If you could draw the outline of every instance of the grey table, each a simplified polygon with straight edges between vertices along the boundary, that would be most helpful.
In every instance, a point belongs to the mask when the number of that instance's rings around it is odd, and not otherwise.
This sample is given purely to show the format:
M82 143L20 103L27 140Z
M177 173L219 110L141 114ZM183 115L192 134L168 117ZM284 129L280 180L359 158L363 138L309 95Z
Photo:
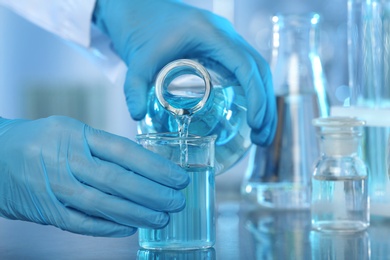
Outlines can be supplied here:
M0 218L0 259L161 259L251 259L390 259L390 219L374 217L368 230L364 232L347 235L327 235L312 231L310 227L310 211L288 211L271 212L263 210L253 210L238 200L226 200L217 204L217 242L214 248L206 250L175 253L171 252L156 252L139 249L137 234L127 238L101 238L77 235L49 226L45 226L27 222L8 220ZM149 256L149 258L136 257L138 255Z

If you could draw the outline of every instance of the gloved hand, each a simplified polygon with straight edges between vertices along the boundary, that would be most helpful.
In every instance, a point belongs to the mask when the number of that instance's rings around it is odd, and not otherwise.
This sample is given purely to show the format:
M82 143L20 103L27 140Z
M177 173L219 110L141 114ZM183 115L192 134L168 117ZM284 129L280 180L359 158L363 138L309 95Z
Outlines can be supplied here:
M97 236L128 236L134 234L137 227L159 228L165 226L169 220L168 212L180 211L185 205L184 195L178 190L185 187L189 181L187 173L178 166L125 138L94 129L74 119L63 117L51 117L33 121L0 119L0 216L12 219L23 220L52 225L76 233Z
M228 21L205 10L198 9L175 0L98 0L94 12L94 21L112 40L115 49L128 66L125 85L125 93L128 107L133 119L139 120L145 117L148 87L152 85L155 76L162 67L169 62L181 58L207 58L217 61L233 72L245 90L248 106L248 123L252 130L251 137L253 142L262 145L267 145L272 141L275 131L277 118L275 101L270 70L268 65L255 49L250 46L234 29Z

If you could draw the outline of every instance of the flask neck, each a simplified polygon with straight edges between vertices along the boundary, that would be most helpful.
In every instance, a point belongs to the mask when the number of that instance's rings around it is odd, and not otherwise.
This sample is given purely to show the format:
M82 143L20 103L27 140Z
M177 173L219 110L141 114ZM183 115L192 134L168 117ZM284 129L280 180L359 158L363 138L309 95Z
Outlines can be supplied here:
M305 57L309 58L309 55L317 55L319 40L318 26L320 15L313 13L308 14L298 15L291 14L289 15L278 14L272 18L273 24L273 56L282 54L285 55L297 55L300 57Z
M273 45L271 65L272 72L274 76L274 84L275 94L279 96L288 95L307 95L317 96L321 115L328 115L328 104L325 87L326 82L321 63L317 50L319 41L318 26L320 16L314 12L307 14L300 14L278 15L273 17Z

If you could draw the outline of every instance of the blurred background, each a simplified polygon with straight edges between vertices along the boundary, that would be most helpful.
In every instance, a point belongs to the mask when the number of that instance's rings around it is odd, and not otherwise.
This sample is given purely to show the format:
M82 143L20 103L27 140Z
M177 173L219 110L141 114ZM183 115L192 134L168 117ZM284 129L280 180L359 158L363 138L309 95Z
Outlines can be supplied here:
M12 12L0 6L0 116L7 118L27 118L32 119L54 115L64 115L76 118L96 128L133 139L137 132L136 123L132 121L127 110L121 84L116 84L109 80L94 60L90 52L86 52L30 23ZM273 14L280 12L297 13L316 12L322 16L320 53L328 84L328 94L332 105L342 104L348 90L347 59L347 0L314 1L308 0L291 0L287 1L277 0L186 0L189 4L212 11L230 20L240 34L250 43L269 61L271 52L272 27L271 18ZM239 194L240 184L245 172L247 161L247 157L234 167L217 178L217 190L233 196Z

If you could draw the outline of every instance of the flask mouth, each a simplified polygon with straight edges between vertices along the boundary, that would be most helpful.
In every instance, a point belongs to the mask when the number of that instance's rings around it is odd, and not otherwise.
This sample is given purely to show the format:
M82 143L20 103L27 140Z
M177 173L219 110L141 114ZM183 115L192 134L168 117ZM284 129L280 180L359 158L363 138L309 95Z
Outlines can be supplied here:
M210 75L206 69L199 63L193 60L185 59L179 59L167 64L159 73L157 76L155 84L155 93L158 101L166 110L175 115L192 115L204 107L210 96L212 84Z

